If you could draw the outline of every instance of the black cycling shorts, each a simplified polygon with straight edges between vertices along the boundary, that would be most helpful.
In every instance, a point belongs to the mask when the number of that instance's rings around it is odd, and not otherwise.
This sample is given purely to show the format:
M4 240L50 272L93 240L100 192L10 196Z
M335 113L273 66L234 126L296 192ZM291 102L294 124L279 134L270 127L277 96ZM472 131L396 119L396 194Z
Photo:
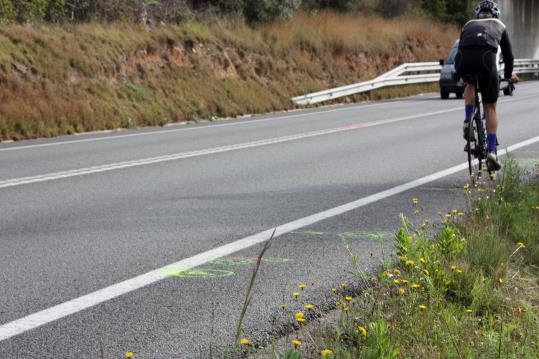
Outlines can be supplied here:
M464 81L469 82L469 76L477 74L479 77L479 86L482 97L482 101L487 104L496 103L498 98L500 89L499 78L496 61L496 51L488 48L465 48L459 50L455 60L455 66L458 76L464 79Z

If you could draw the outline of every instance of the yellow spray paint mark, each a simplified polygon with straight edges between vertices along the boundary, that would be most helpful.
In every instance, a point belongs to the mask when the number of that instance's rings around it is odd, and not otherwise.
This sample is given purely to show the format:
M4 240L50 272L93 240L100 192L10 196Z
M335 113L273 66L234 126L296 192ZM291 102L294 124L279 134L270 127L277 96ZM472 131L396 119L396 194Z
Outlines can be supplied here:
M234 276L235 274L234 272L226 270L209 269L197 268L192 269L171 269L164 271L165 274L172 277L185 278L220 278Z

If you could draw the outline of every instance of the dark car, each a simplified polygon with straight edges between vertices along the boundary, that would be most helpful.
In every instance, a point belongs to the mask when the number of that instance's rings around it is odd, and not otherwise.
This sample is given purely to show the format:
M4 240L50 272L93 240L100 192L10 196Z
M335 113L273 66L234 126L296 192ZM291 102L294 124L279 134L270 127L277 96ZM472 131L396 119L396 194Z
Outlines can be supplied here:
M448 99L451 93L455 93L457 98L462 98L464 89L457 76L455 68L455 59L458 52L459 40L456 40L446 60L440 60L440 64L442 68L440 75L440 95L442 99ZM500 83L500 90L506 95L513 96L514 86L506 80L503 80L503 60L501 60L501 51L498 50L497 60L498 66L498 71Z
M462 98L464 90L463 86L459 83L459 79L457 76L455 68L455 58L458 52L459 41L457 40L454 44L446 60L440 60L440 64L442 67L439 84L440 84L440 94L442 99L448 99L451 93L455 93L457 98Z

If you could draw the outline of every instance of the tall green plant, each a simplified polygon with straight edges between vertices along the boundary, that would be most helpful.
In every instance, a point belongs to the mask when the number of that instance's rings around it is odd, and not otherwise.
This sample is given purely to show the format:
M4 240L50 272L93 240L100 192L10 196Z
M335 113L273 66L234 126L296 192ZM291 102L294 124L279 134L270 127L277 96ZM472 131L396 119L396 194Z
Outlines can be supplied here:
M14 6L12 0L0 0L0 22L8 22L14 20L16 16L16 11Z

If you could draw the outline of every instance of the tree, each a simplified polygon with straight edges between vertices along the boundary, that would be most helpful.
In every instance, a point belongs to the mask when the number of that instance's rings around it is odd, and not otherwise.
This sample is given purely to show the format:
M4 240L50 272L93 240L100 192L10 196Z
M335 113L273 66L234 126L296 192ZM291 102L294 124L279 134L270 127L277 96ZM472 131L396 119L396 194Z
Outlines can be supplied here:
M293 11L301 5L301 0L246 0L245 11L246 18L250 21L257 22L261 22L273 20L280 18L286 18L291 16Z
M0 0L0 22L5 21L9 22L10 21L14 20L16 16L16 11L14 6L13 5L12 0Z
M39 21L44 19L46 12L48 4L48 0L18 0L13 3L16 13L16 19L20 22L24 22Z

